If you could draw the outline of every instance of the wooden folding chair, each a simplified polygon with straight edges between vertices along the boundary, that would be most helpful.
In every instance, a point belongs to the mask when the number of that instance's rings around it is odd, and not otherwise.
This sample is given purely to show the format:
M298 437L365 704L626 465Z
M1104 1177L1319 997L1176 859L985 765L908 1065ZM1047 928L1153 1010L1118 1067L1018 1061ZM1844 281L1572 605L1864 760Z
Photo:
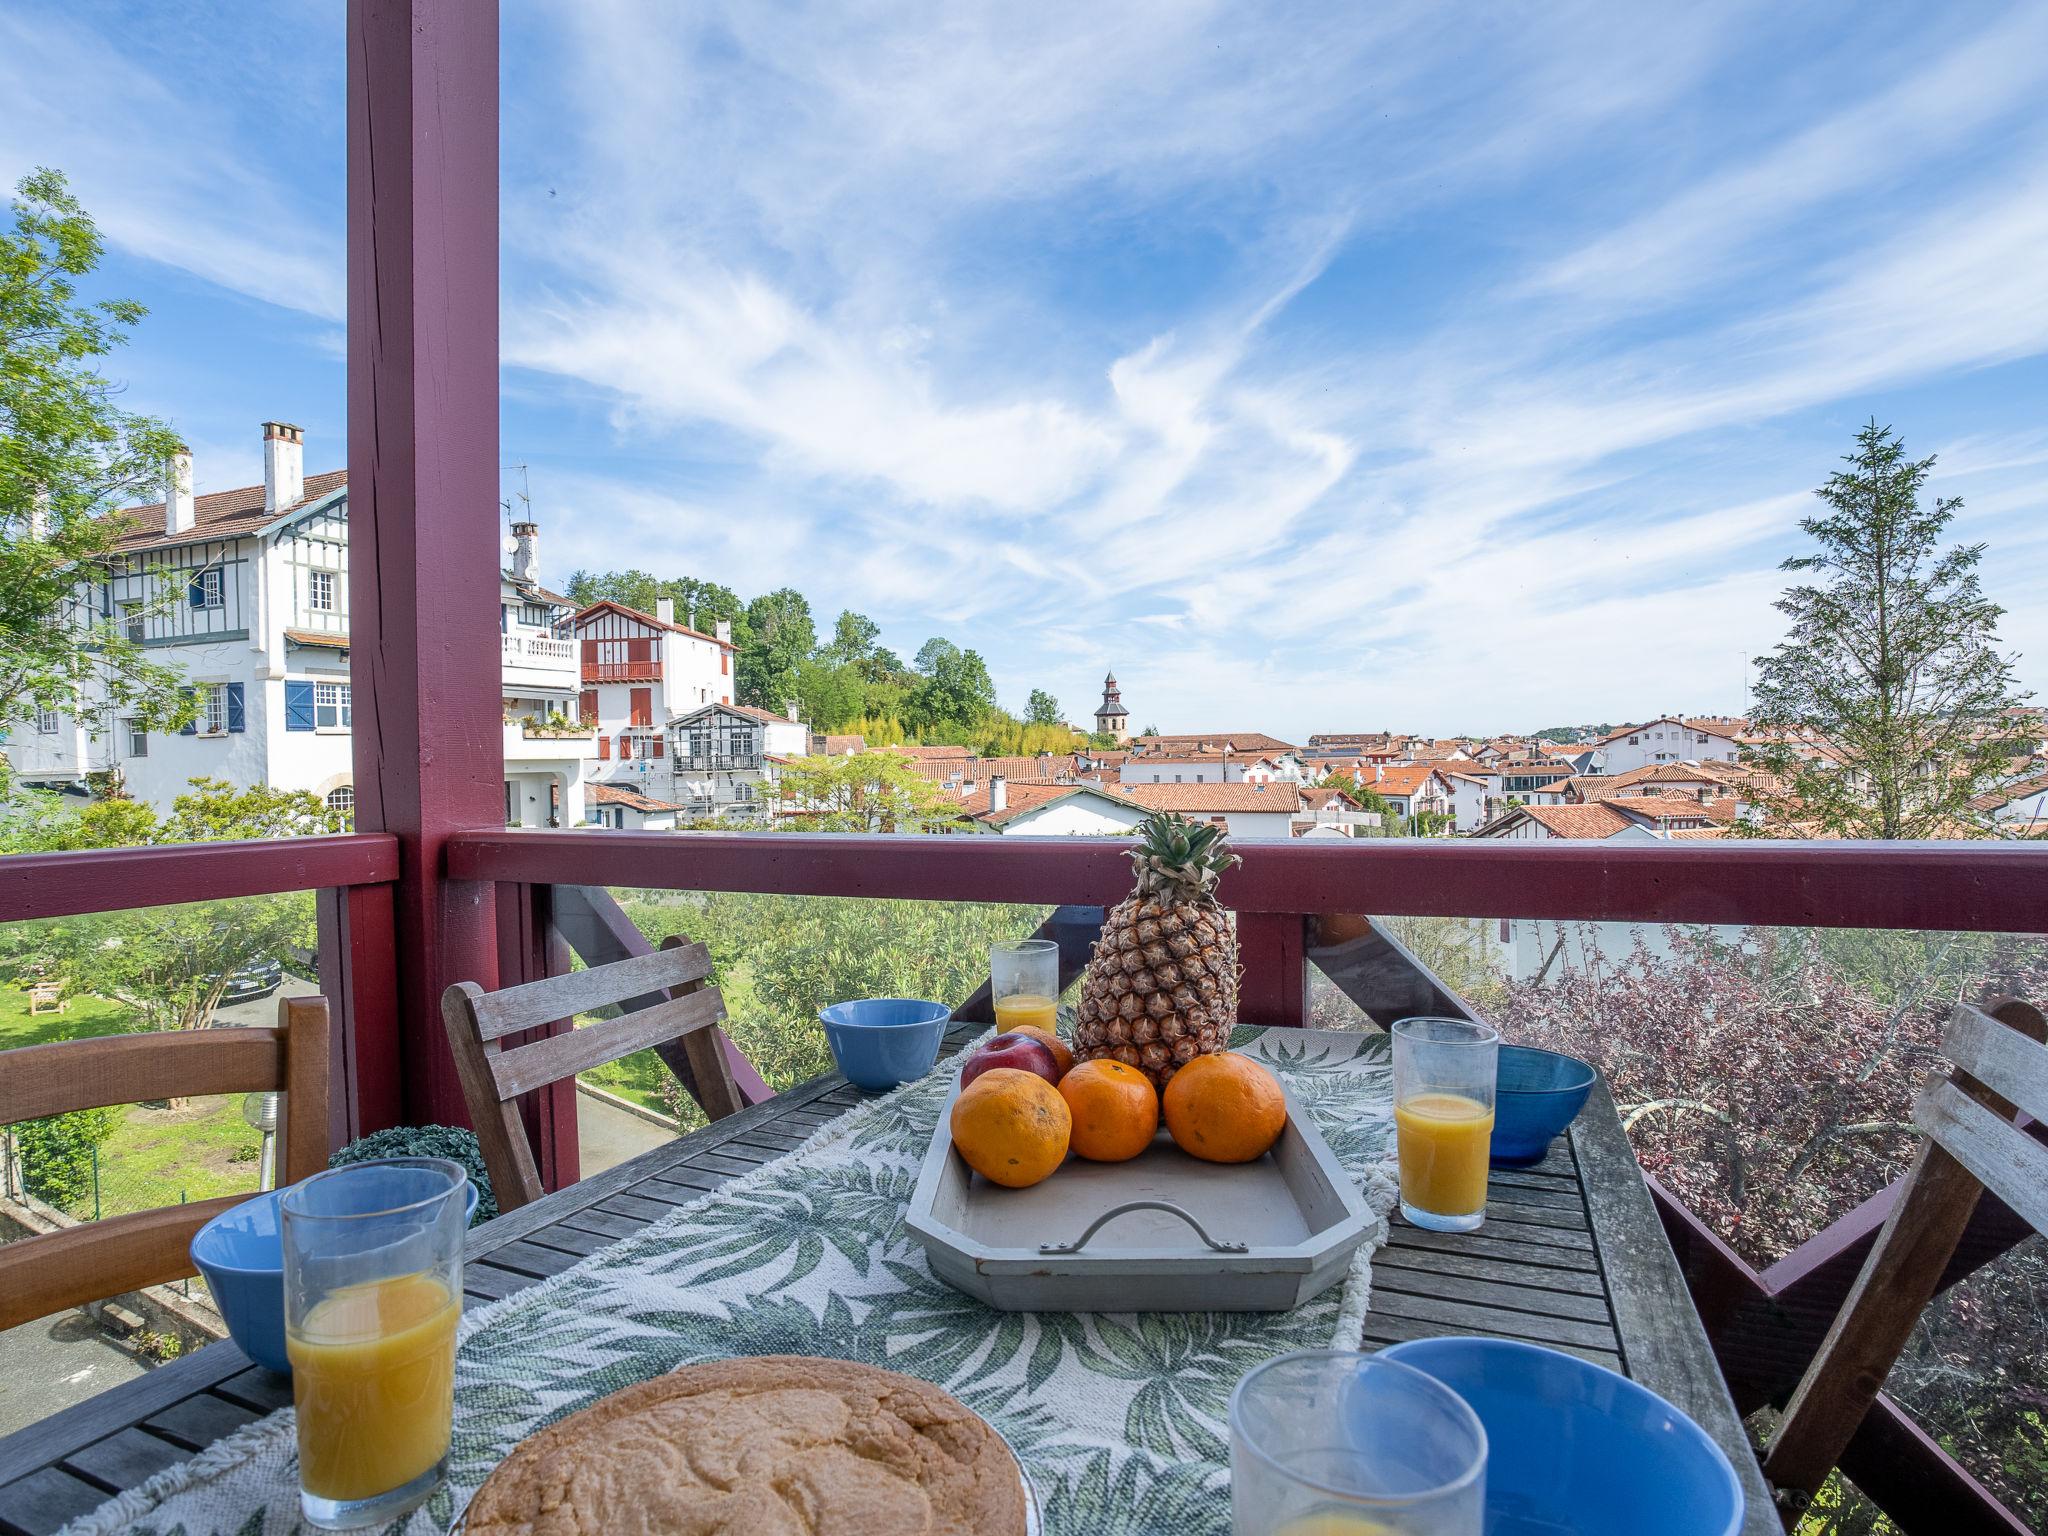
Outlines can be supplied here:
M500 1211L515 1209L544 1192L516 1101L526 1093L645 1048L655 1047L674 1068L677 1048L709 1118L720 1119L745 1107L714 1027L724 1018L722 995L707 983L712 964L706 946L671 936L653 953L487 993L473 982L456 983L443 994L443 1015L473 1123ZM555 1036L505 1048L504 1038L570 1019L583 1012L648 996L658 999L649 1006Z
M2048 1232L2048 1148L2014 1122L2016 1111L2048 1123L2048 1022L2036 1007L2010 999L1985 1012L1963 1004L1955 1009L1941 1046L1954 1071L1925 1088L1914 1104L1914 1120L1927 1136L1870 1255L1793 1397L1764 1460L1764 1476L1776 1487L1787 1525L1794 1523L1849 1445L1937 1286L1986 1187L2037 1230Z
M283 1182L296 1181L324 1168L329 1154L329 1010L323 997L280 998L278 1026L108 1036L27 1046L0 1053L0 1126L78 1110L173 1097L283 1090ZM192 1236L213 1216L251 1197L240 1194L104 1218L0 1245L0 1329L94 1301L195 1274L188 1252Z

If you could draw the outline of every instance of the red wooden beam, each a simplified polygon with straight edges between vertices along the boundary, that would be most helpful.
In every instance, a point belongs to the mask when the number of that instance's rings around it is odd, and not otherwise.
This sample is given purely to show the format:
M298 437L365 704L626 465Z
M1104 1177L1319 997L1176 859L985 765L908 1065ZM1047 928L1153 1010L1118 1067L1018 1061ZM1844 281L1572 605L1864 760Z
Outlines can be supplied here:
M18 855L0 859L0 923L275 893L392 882L399 876L399 841L389 835L361 834Z
M467 1122L439 1013L439 993L457 978L497 985L491 887L446 884L442 848L451 832L502 824L498 483L498 6L495 0L352 0L348 13L348 358L351 623L357 825L396 834L404 853L395 920L405 940L398 957L396 1004L401 1062L364 1065L402 1073L408 1120Z
M1238 928L1242 971L1238 1015L1243 1022L1278 1027L1299 1028L1307 1026L1307 987L1305 945L1306 916L1288 913L1240 913Z
M2048 930L2048 842L1873 843L1749 841L1639 845L1387 839L1350 843L1240 842L1244 865L1224 878L1219 895L1238 912L1323 912L2040 933ZM1123 844L1112 840L843 835L508 831L495 828L449 839L448 873L462 879L1048 904L1115 902L1129 887Z

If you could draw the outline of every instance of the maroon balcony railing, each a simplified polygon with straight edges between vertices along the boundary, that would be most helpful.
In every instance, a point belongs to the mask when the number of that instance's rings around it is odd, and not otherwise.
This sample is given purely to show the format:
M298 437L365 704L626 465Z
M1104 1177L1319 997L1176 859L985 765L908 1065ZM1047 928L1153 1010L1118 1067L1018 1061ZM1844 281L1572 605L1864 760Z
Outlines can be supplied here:
M662 676L662 662L657 659L633 661L584 661L581 665L581 681L586 684L617 682L659 682Z

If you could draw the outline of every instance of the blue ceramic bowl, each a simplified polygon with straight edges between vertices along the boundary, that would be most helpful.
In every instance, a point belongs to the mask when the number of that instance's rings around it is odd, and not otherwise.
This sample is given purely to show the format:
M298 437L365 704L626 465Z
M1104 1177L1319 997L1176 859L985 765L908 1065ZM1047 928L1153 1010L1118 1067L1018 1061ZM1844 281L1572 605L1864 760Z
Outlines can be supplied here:
M1486 1483L1488 1530L1570 1530L1578 1536L1737 1536L1745 1512L1741 1487L1726 1455L1691 1418L1649 1390L1609 1370L1542 1346L1487 1338L1441 1337L1405 1342L1380 1351L1445 1383L1468 1402L1485 1427L1489 1448Z
M917 1000L887 998L854 1000L830 1005L818 1010L831 1051L840 1071L856 1086L872 1091L883 1091L925 1075L934 1065L952 1011L944 1004Z
M1526 1046L1501 1045L1498 1052L1495 1124L1491 1140L1490 1163L1502 1167L1526 1166L1543 1160L1552 1140L1571 1123L1585 1103L1596 1078L1595 1068L1576 1057Z
M234 1342L255 1362L275 1372L289 1374L291 1367L286 1353L279 1202L283 1191L275 1189L236 1206L213 1218L195 1234L190 1246L191 1257L202 1274ZM465 1181L465 1224L474 1217L480 1194L474 1183Z

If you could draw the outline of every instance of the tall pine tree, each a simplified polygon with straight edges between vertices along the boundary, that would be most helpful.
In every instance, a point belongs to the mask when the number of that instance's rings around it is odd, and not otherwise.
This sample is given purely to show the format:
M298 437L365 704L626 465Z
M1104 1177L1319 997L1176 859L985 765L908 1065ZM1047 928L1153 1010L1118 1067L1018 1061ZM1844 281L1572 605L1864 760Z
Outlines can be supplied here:
M1745 753L1745 761L1776 776L1780 787L1759 795L1768 832L1816 831L1846 837L1902 839L1968 835L1976 823L1969 801L2006 775L2018 745L2011 711L2025 700L1996 633L2003 610L1984 596L1977 571L1985 545L1939 548L1942 534L1962 505L1956 496L1923 503L1921 493L1936 459L1911 460L1891 429L1872 422L1858 433L1856 450L1817 492L1827 511L1800 524L1819 550L1784 561L1783 569L1810 574L1811 582L1789 588L1776 605L1792 627L1772 654L1758 658L1751 723L1762 742Z

